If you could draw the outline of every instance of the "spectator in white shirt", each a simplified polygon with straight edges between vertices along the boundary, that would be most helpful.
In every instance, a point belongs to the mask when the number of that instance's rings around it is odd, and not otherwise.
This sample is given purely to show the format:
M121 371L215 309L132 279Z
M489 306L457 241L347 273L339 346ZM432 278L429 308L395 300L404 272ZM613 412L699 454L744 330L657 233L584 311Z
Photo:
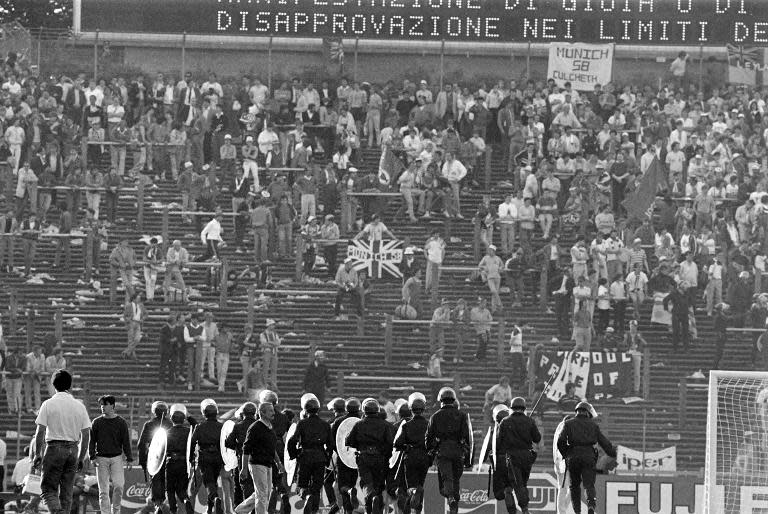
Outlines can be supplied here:
M716 256L712 264L710 265L707 271L708 275L708 281L705 292L706 294L706 301L707 315L711 317L713 312L713 306L722 303L722 289L723 267Z
M206 253L194 260L199 261L205 261L213 257L218 260L219 256L218 251L218 246L223 240L221 236L222 232L221 222L222 218L221 213L217 213L214 218L209 221L201 232L200 237L202 242L206 247Z
M628 290L628 295L633 303L635 319L640 319L641 315L640 311L642 303L644 302L647 292L647 287L648 279L646 274L641 269L640 263L636 263L632 271L627 277L626 279Z
M452 192L456 218L463 219L460 209L460 190L461 182L467 174L466 167L458 160L454 156L453 152L446 152L445 157L445 161L442 168L442 175L444 179L448 181Z
M501 253L505 256L509 255L515 244L515 230L518 219L518 215L517 208L514 202L514 195L510 194L505 196L505 201L498 206L498 219L500 227L501 241Z
M426 258L425 289L426 293L430 294L433 289L437 290L439 285L440 270L445 254L446 245L440 234L440 230L433 230L431 236L425 243L424 252Z

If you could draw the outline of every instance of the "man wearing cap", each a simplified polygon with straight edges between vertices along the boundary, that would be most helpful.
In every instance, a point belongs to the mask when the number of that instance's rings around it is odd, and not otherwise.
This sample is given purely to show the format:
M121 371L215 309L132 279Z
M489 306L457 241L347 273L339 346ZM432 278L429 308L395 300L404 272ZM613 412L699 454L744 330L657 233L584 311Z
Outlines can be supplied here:
M336 240L340 239L340 231L338 226L334 221L334 214L325 214L324 221L320 229L320 235L321 239L335 242L325 242L321 244L323 256L326 263L329 277L333 278L337 269L337 258L338 252Z
M363 318L363 312L360 295L358 291L359 281L358 273L354 268L354 259L351 257L347 257L342 265L339 267L335 277L337 288L334 311L334 315L339 319L341 306L341 302L345 296L349 296L356 311L359 317Z
M91 428L91 435L89 443L89 459L95 463L97 473L100 509L102 514L119 513L125 480L124 473L124 461L129 464L133 461L128 424L124 419L115 413L115 397L111 395L104 395L98 399L102 414L93 420ZM112 494L110 499L110 481L112 486Z
M311 393L315 395L321 403L324 403L325 394L331 389L331 375L329 370L325 363L326 358L324 350L316 350L314 354L314 358L305 371L303 382L303 391L307 393Z
M182 247L181 242L179 239L173 241L166 254L166 268L163 286L165 304L171 300L169 294L171 286L181 290L182 296L182 302L186 303L186 289L181 270L185 266L189 259L188 251Z
M483 281L486 282L491 293L491 311L496 312L502 308L502 303L499 295L499 291L501 280L501 273L504 268L504 264L500 257L496 255L496 245L488 245L487 254L483 257L478 265L478 270Z

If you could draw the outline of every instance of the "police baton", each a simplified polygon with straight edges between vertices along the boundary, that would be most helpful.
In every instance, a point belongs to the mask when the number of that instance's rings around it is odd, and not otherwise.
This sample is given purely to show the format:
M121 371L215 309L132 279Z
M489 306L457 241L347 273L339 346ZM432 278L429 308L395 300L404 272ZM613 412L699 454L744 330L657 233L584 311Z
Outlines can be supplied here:
M528 415L530 417L533 415L544 396L558 375L558 372L554 372L550 377L544 387L538 398Z

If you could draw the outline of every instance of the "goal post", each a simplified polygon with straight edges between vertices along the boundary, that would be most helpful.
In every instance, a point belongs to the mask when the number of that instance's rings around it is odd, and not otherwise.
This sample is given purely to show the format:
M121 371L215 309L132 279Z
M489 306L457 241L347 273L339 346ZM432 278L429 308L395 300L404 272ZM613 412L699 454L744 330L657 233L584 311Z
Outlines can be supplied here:
M704 490L704 514L768 513L768 372L714 371L710 372L708 393Z

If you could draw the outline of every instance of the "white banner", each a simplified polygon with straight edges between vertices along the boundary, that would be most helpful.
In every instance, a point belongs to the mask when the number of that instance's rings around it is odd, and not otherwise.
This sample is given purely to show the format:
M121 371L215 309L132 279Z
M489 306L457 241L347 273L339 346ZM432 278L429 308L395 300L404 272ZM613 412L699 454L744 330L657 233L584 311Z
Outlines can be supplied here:
M624 446L618 445L617 450L617 470L636 471L643 469L650 471L676 471L676 447L674 446L654 452L644 452L631 449Z
M558 87L564 87L566 82L570 82L574 90L585 91L593 91L596 84L604 86L611 81L614 50L614 44L601 45L574 43L551 43L549 50L549 54L547 78L554 80Z

